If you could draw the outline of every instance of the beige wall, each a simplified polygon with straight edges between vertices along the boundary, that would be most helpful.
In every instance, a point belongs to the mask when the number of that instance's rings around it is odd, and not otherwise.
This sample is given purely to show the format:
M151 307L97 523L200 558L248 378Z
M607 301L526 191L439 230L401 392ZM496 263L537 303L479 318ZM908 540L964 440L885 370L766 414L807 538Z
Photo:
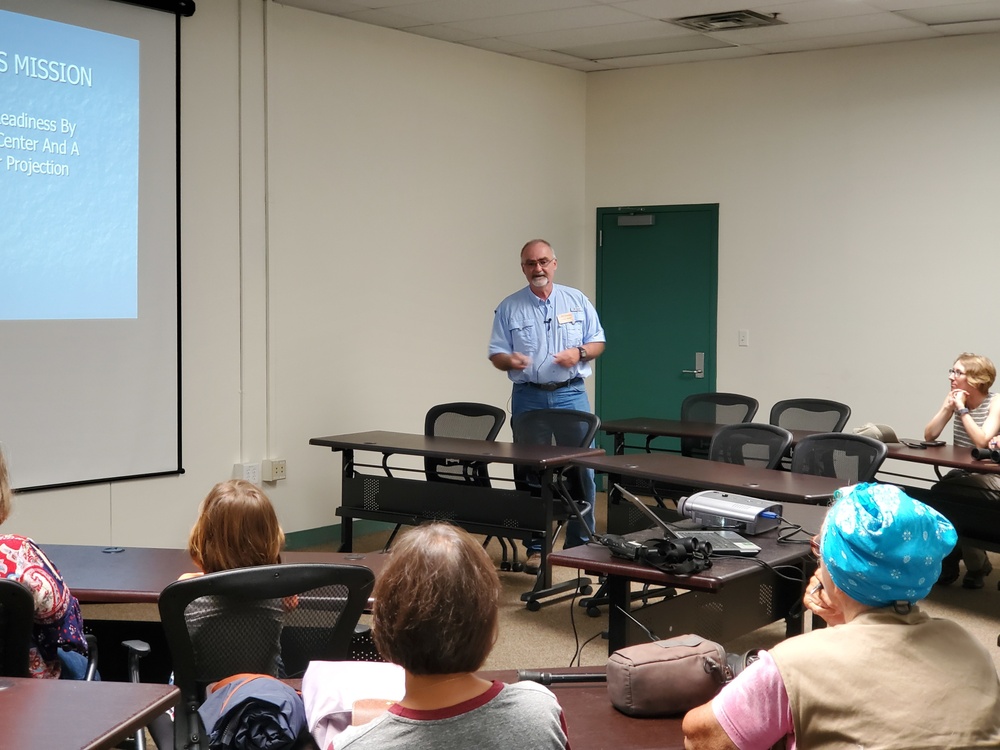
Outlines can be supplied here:
M980 312L993 296L988 264L998 233L996 175L1000 173L1000 46L997 35L587 75L254 0L212 0L183 22L183 298L184 476L23 495L5 528L47 542L181 546L204 493L240 460L287 459L289 479L267 487L289 532L332 525L339 496L336 455L306 444L311 436L376 428L418 432L428 405L462 398L505 405L510 390L484 357L492 308L522 282L515 252L530 236L548 236L560 254L560 280L594 292L594 211L598 206L716 202L720 203L719 387L752 393L767 407L779 397L819 394L851 402L856 422L884 420L913 435L940 401L951 356L966 347L1000 356L992 326ZM736 348L736 329L750 328L751 348Z
M183 22L183 328L184 476L23 495L5 529L27 533L44 542L183 546L199 502L213 483L229 476L234 462L286 458L289 479L266 487L288 532L337 524L339 455L306 444L312 436L370 429L421 431L426 408L446 400L479 400L504 405L510 393L505 379L485 358L493 306L523 283L516 254L526 238L546 236L560 252L560 280L592 288L592 260L584 261L585 74L257 1L212 0Z
M946 395L946 369L961 350L980 351L1000 360L998 325L987 318L995 293L993 270L1000 234L997 179L1000 166L1000 36L988 35L593 74L588 75L587 221L598 206L709 203L720 204L718 388L751 394L760 400L762 420L777 399L807 396L834 398L853 406L852 427L869 421L892 424L900 435L917 436ZM750 347L738 348L738 329L750 330ZM664 280L664 293L683 279Z

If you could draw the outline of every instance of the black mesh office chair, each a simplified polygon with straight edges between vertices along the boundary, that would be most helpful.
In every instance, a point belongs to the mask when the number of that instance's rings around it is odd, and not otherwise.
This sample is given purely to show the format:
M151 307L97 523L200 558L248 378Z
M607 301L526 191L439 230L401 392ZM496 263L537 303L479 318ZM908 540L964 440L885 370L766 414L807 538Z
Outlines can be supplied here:
M34 598L32 592L20 582L10 579L0 578L0 676L17 677L30 677L29 663L34 621ZM98 649L96 637L91 634L85 634L88 647L88 662L84 680L93 681L97 673Z
M506 412L501 408L486 404L471 402L453 402L434 406L426 413L424 429L424 435L487 440L495 440L506 419ZM424 459L425 473L428 481L465 483L483 487L491 487L487 463L462 461L429 457ZM523 565L518 559L517 545L511 540L498 537L502 554L500 566L501 570L521 570ZM397 526L390 537L390 543L401 527ZM513 557L508 558L508 543ZM487 537L484 546L493 538Z
M818 432L841 432L849 419L852 411L848 405L831 400L807 398L780 400L771 408L769 420L770 424L780 426L790 430L804 430Z
M487 404L468 402L456 402L437 405L430 409L425 416L424 435L485 440L495 440L506 419L506 414L503 409ZM486 464L481 462L465 462L428 457L424 461L427 481L470 483L480 486L490 487L490 480Z
M869 437L839 432L831 432L807 436L796 445L791 462L791 472L831 477L843 480L845 485L873 481L887 454L888 449L885 443Z
M0 577L0 676L13 677L30 677L29 661L34 613L34 601L30 590L17 581Z
M769 419L769 423L791 430L800 430L818 432L841 432L852 414L849 405L830 400L809 398L799 398L779 401L772 406ZM782 469L791 470L791 458L786 458L782 463ZM790 452L793 457L798 446L793 446Z
M790 447L793 437L789 431L777 426L757 423L724 425L714 435L710 444L709 459L714 461L773 469L778 466Z
M426 413L424 423L424 436L431 436L487 440L495 440L507 417L503 409L486 404L471 402L453 402L434 406ZM467 484L484 487L491 486L487 463L428 457L424 460L424 470L427 481L436 482ZM382 551L388 551L403 526L397 523L386 542ZM383 454L382 464L387 476L393 476L387 462L392 454ZM507 550L502 539L503 561L507 561ZM500 566L510 568L510 563Z
M722 424L734 424L751 422L759 407L759 402L754 398L740 394L720 392L691 394L684 399L681 405L680 416L681 421L689 421ZM709 457L710 440L697 438L681 438L681 455L703 458ZM647 451L649 450L651 438L647 438Z
M159 600L159 610L174 668L174 680L182 694L182 703L175 716L173 745L177 750L208 747L197 709L204 699L206 686L230 675L248 672L283 677L301 676L310 660L349 660L353 634L374 585L374 575L370 569L359 566L324 564L286 564L229 570L175 582L164 588ZM158 747L165 747L163 738L155 737Z
M566 409L540 409L522 413L514 416L511 423L514 442L538 445L556 445L572 447L587 447L592 445L600 424L600 419L593 413ZM564 470L552 491L554 499L553 516L557 528L546 540L550 551L568 522L577 516L577 512L586 513L590 508L590 502L583 497L583 468L572 466ZM568 592L590 593L590 579L580 577L539 591L528 592L521 597L529 610L534 611L542 607L542 599ZM514 466L515 486L536 495L542 495L541 477L535 471L519 466ZM562 499L567 493L576 505ZM538 575L542 576L545 571L540 569Z

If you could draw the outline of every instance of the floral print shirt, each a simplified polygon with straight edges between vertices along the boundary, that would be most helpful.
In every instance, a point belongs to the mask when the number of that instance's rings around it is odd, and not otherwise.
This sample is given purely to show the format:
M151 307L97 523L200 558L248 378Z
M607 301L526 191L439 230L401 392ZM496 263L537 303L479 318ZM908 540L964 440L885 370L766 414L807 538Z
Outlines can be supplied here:
M42 678L59 678L61 670L57 649L64 648L86 654L87 649L79 603L69 590L55 566L32 540L22 536L0 534L0 576L19 581L33 593L35 607L35 616L30 657L30 676Z

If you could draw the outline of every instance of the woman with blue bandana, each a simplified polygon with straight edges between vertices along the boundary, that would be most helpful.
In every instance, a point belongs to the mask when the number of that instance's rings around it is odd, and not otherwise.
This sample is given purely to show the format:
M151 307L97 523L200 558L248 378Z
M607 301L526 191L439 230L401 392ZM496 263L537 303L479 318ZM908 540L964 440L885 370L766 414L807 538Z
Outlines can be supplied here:
M820 535L818 567L804 598L805 605L832 625L781 642L738 675L712 701L690 711L684 718L685 749L692 750L765 750L783 741L786 748L936 749L940 748L1000 748L1000 682L990 653L957 623L930 617L918 609L917 602L927 596L940 574L942 558L957 544L955 528L941 514L890 485L862 484L838 490Z

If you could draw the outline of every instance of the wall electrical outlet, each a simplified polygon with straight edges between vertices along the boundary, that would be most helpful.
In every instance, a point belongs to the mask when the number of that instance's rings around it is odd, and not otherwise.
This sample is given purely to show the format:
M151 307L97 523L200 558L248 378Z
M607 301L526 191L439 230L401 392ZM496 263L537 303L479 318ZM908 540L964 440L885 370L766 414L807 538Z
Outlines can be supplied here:
M261 462L246 462L240 463L234 465L233 476L234 479L242 479L250 482L259 485L261 481Z
M738 334L738 347L749 347L749 329L739 329Z
M282 459L273 459L271 460L264 460L261 465L261 474L263 481L276 481L287 478L286 461Z

